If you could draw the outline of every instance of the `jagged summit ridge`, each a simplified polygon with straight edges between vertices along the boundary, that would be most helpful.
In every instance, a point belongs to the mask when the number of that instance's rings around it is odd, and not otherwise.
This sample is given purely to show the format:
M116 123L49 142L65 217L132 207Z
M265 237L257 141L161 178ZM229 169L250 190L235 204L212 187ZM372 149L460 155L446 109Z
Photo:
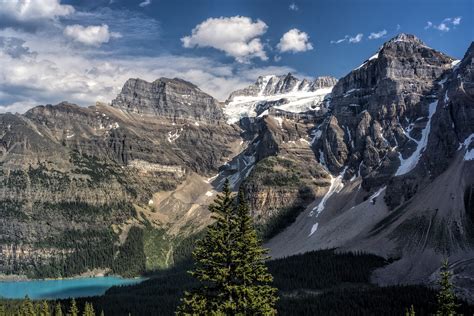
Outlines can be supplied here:
M396 42L404 42L411 43L419 45L426 46L426 44L420 39L414 35L412 34L400 33L388 41L383 45L385 45Z
M318 89L325 88L329 88L335 85L337 79L330 76L324 76L315 78L313 81L306 79L301 80L295 77L292 73L287 73L289 74L279 76L275 75L259 76L255 83L243 89L234 91L229 97L227 101L231 101L235 98L241 96L269 96L282 94L286 94L292 92L312 92Z
M287 112L298 113L310 111L317 111L322 109L322 103L329 94L334 86L337 82L336 78L327 76L323 77L319 77L312 81L305 79L300 80L290 73L286 75L278 76L273 75L265 76L260 76L254 84L231 93L224 108L228 123L235 123L244 117L249 117L262 116L268 113L268 109L273 108Z
M159 78L151 83L138 78L127 80L118 96L111 103L112 106L127 111L141 114L161 116L173 119L191 119L199 121L210 121L220 120L224 117L219 103L216 99L200 90L196 85L182 79L176 78L172 79L166 78Z

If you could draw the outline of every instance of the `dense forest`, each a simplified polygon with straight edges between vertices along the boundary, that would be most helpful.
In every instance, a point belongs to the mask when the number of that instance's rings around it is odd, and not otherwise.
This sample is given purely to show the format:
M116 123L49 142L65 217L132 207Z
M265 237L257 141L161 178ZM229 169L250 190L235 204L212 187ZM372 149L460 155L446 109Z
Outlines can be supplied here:
M417 315L427 315L436 312L437 301L435 290L420 286L406 286L378 287L368 283L371 271L388 263L385 259L374 255L359 253L337 253L333 250L321 250L267 262L269 270L274 277L274 285L279 289L278 314L283 315L404 315L405 309L413 305ZM196 281L185 272L192 267L188 261L174 268L158 272L142 283L134 286L114 287L108 290L104 296L78 299L78 305L83 307L86 301L92 303L96 311L104 310L105 315L162 315L173 315L184 290L191 289L197 285ZM474 306L461 302L458 312L468 316L474 314ZM68 306L69 300L60 301L63 306Z

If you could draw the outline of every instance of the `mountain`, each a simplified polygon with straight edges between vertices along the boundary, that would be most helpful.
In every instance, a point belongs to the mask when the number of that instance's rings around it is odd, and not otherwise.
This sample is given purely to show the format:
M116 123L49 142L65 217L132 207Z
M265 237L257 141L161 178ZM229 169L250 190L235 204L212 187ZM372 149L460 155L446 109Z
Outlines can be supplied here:
M86 108L65 102L57 105L38 106L23 114L0 114L0 176L4 214L0 222L0 272L41 276L75 275L95 269L133 275L142 271L171 266L185 257L203 228L211 222L207 207L228 177L234 190L244 188L258 229L273 257L278 258L319 249L361 250L394 260L372 274L372 281L379 284L418 283L432 284L442 259L448 257L455 274L454 281L463 297L472 299L474 267L474 96L473 43L460 62L429 47L414 35L401 34L382 45L375 54L342 78L320 77L314 80L298 79L292 75L259 77L255 84L233 92L223 104L185 80L161 78L152 83L130 78L110 105L100 104Z
M228 123L236 123L243 117L250 117L261 116L267 113L268 109L272 108L294 113L310 111L322 111L324 98L330 93L337 80L332 77L320 77L311 82L307 79L299 80L290 73L284 76L262 76L257 79L256 83L246 88L233 92L229 97L224 108Z
M334 174L332 184L323 199L314 201L288 229L268 242L272 255L278 257L315 249L336 247L340 249L362 250L388 257L401 259L375 273L374 280L380 284L417 283L432 283L442 258L449 257L456 274L456 281L463 289L459 294L472 298L473 252L473 210L472 206L473 164L469 153L474 130L473 121L472 58L473 44L460 62L430 48L414 36L401 34L383 45L377 55L338 81L331 96L331 113L317 129L320 136L313 144L320 162Z
M35 276L63 274L70 275L96 268L110 269L113 264L111 253L117 252L127 237L131 226L146 227L148 232L143 238L143 244L158 236L165 227L169 231L193 230L184 216L189 209L197 214L192 222L197 227L208 224L209 217L200 206L201 200L209 199L214 186L203 181L214 175L225 161L241 150L239 129L212 118L224 117L222 111L215 99L203 93L196 87L178 80L159 79L167 84L156 96L157 103L142 102L129 111L118 107L115 101L112 106L100 104L86 108L64 102L55 106L47 105L34 108L22 115L4 114L0 116L1 148L0 174L3 215L1 221L1 247L0 268L3 273L25 273ZM162 251L166 253L171 245L167 240L162 242L163 249L144 249L151 259L146 264L149 269L170 262L172 258L154 258L150 254ZM59 272L48 267L53 259L61 266L61 260L80 261L77 256L87 263L75 270ZM173 97L168 86L181 87L188 97L188 102L195 102L203 106L199 111ZM137 92L130 93L136 96L152 92L143 89L154 87L146 84L136 86ZM161 115L158 106L165 108L171 102L180 108ZM183 188L195 192L192 197L178 195ZM147 105L155 107L156 112L147 111ZM117 98L126 99L123 91ZM130 80L124 89L129 92ZM172 203L173 208L165 207Z
M138 79L130 79L126 82L118 96L112 101L111 106L130 112L144 114L153 114L157 116L175 119L192 119L200 121L209 121L222 120L224 117L218 101L209 95L201 91L198 87L191 83L178 78L173 79L161 78L151 83Z

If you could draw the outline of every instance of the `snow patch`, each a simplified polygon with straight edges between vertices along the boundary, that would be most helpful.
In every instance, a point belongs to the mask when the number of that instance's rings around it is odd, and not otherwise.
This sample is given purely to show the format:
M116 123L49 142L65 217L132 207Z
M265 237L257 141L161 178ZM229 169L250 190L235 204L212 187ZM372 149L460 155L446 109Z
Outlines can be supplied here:
M330 187L328 191L318 205L313 208L309 215L311 218L314 214L315 211L316 213L316 217L318 217L320 213L324 210L326 203L331 196L336 193L340 192L344 186L343 181L343 177L347 168L346 166L339 176L335 177L335 178L331 175L330 174L331 179L331 183Z
M174 133L170 131L169 133L168 131L168 136L167 138L168 142L172 143L173 142L177 140L180 136L181 134L179 133L183 131L183 128L179 128L181 129L175 131Z
M205 194L205 195L210 197L211 195L212 197L213 193L212 191L207 191Z
M361 68L366 65L369 61L376 59L379 57L379 53L378 52L372 56L366 61L362 64L353 70L357 70Z
M311 230L308 236L309 237L315 233L317 229L319 224L317 223L315 223L311 228Z
M474 147L470 149L468 149L471 144L474 140L474 133L465 139L465 141L460 145L459 149L464 148L462 147L466 148L466 151L464 156L464 160L466 161L470 161L474 160Z
M320 105L327 95L331 93L333 87L318 89L314 91L308 91L305 89L300 90L294 89L288 93L265 96L263 93L266 85L262 84L262 88L257 96L236 96L224 106L224 112L227 117L227 122L230 124L236 123L243 117L256 117L256 108L259 103L275 101L285 99L286 103L274 107L274 108L294 113L298 113L321 108ZM261 117L268 114L267 110L257 116ZM266 80L264 76L263 80Z
M377 191L369 198L372 204L375 204L375 200L386 188L386 186L385 186L381 188Z
M395 174L395 176L399 176L407 173L414 169L418 163L419 160L426 147L428 140L430 132L431 126L431 121L432 117L436 111L436 108L438 104L438 101L433 101L429 106L429 113L428 120L425 127L422 131L422 138L418 141L410 137L417 145L416 149L411 156L404 160L400 152L399 157L401 163L398 169Z
M318 140L321 137L322 133L322 131L320 130L316 130L313 135L313 137L311 141L311 145L313 145L317 139Z

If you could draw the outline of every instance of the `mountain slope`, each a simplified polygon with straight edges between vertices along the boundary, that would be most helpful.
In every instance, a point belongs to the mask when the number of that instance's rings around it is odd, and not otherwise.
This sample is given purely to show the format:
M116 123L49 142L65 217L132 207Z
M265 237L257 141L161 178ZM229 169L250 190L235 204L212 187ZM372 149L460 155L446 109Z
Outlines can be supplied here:
M383 256L401 259L378 271L373 280L385 284L432 282L442 259L448 256L456 274L456 284L462 289L459 294L472 299L473 283L473 264L472 205L470 197L474 170L469 152L474 131L472 124L473 97L472 82L472 45L461 62L456 64L451 58L428 48L419 39L403 34L385 44L379 52L377 58L373 58L340 80L333 90L331 101L332 115L321 128L321 137L314 147L321 153L319 162L327 165L328 169L345 179L334 192L330 190L325 199L317 200L306 209L288 229L268 242L272 256L281 257L291 254L330 247L369 251ZM406 70L401 73L396 70L401 63ZM413 57L404 57L405 52Z

